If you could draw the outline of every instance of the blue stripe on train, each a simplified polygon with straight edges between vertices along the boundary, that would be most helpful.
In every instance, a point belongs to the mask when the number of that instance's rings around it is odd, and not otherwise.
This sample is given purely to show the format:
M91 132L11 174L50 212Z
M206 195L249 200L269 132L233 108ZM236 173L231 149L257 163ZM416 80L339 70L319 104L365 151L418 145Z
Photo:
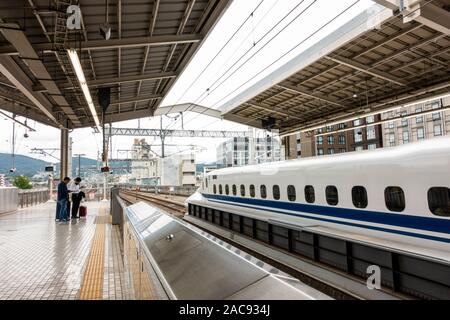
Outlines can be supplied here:
M394 214L379 212L342 208L303 204L292 202L292 203L280 201L253 199L218 195L202 194L206 199L215 199L223 201L230 201L236 204L242 204L246 205L267 207L273 209L280 209L313 214L319 216L323 216L354 220L362 222L368 222L394 226L450 234L450 220L445 219L422 217L400 214ZM307 218L316 219L316 217L304 216ZM286 214L286 213L278 211L273 211L276 212ZM336 222L334 219L329 221ZM254 208L258 210L263 208ZM290 214L296 216L299 214Z
M366 225L354 223L345 222L331 219L312 217L299 214L295 214L282 212L273 210L238 204L234 204L234 205L242 207L257 209L267 211L273 212L281 214L299 217L315 220L323 221L328 222L356 227L385 232L403 235L413 237L436 241L441 242L450 243L450 239L422 234L420 234L404 231L399 230L395 230L384 228ZM219 201L214 200L210 200L210 201L220 203L224 203Z

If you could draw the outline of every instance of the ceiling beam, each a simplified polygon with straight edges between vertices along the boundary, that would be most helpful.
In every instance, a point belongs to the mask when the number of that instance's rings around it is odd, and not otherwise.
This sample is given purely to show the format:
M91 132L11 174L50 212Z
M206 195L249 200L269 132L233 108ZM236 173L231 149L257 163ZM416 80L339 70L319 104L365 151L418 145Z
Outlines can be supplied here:
M272 107L263 106L255 103L247 102L243 104L245 104L259 109L264 110L273 114L274 113L285 117L289 117L300 120L304 120L295 114L290 113L283 111L276 110L276 108Z
M108 85L118 84L122 83L133 82L144 80L155 80L167 78L174 78L178 76L178 74L173 72L165 72L161 73L147 74L142 75L126 76L120 77L100 79L88 81L88 86L90 87ZM61 88L67 88L65 85Z
M122 1L118 0L117 5L117 20L118 28L117 32L119 41L122 37ZM122 52L120 46L117 50L117 63L118 73L117 75L120 79L121 75L121 60ZM121 98L121 87L119 84L117 96L120 102ZM119 101L118 105L118 111L119 113L121 109L121 105Z
M228 0L223 0L217 2L209 1L207 7L203 12L197 24L193 33L200 34L207 36L218 22L229 6L231 5L232 1ZM177 73L182 74L185 70L203 44L203 41L198 43L193 43L184 47L182 52L179 56L175 64L179 67L177 67ZM171 78L164 87L164 92L169 92L175 83L178 78ZM159 107L160 100L151 107L155 110Z
M118 113L108 113L105 115L105 119L106 123L112 122L110 123L112 123L142 118L148 117L152 116L151 111L147 108L143 109L139 109L135 111L131 111Z
M70 120L75 124L79 125L80 123L77 117L74 113L69 104L63 95L47 70L47 69L32 46L25 34L19 27L17 24L1 24L0 29L1 34L13 45L20 54L21 58L31 71L39 80L41 84L47 91L51 95L51 99L59 106ZM13 58L9 57L4 57L7 58Z
M375 70L371 67L350 59L342 57L326 56L326 58L332 61L359 71L385 80L402 86L407 86L407 82L403 80L378 70Z
M398 9L399 7L399 0L372 0L375 2L389 9L394 11Z
M154 116L158 116L162 115L182 113L185 112L197 113L201 115L206 116L217 118L221 118L221 114L220 111L203 106L193 103L185 103L169 106L160 107L154 111Z
M190 43L195 43L199 42L203 39L203 35L193 34L187 34L183 35L169 35L159 36L141 37L125 38L106 40L97 40L83 41L76 44L71 44L65 45L66 49L73 49L85 51L114 49L121 48L147 47L168 45ZM33 47L36 51L46 53L55 51L52 43L42 43L40 44L34 44ZM19 53L14 46L2 46L0 49L0 55L19 55Z
M32 82L25 73L15 62L12 57L0 56L0 72L20 91L35 105L38 107L45 116L47 118L53 122L58 126L62 128L65 127L57 120L52 111L52 105L43 94L38 92L34 92L32 88L33 84Z
M32 119L43 124L53 127L58 128L61 126L50 120L39 110L34 107L32 108L20 105L12 101L3 99L3 97L0 97L0 109L4 110L11 113L30 119Z
M326 103L341 107L345 107L344 105L333 99L320 94L315 93L309 90L286 84L279 84L275 86L282 88L282 89L286 90L291 91L308 97L326 102Z
M263 128L262 121L260 120L255 119L251 119L234 114L230 113L227 114L222 117L224 118L222 119L233 122L244 125L250 126L256 128L262 129Z
M73 47L74 49L89 50L100 50L122 48L128 48L148 46L159 46L177 44L190 43L194 43L199 42L204 38L200 35L192 34L187 34L185 35L168 35L158 36L140 37L126 38L106 40L93 40L82 42L79 44L74 44Z
M139 96L131 98L125 99L121 99L114 101L111 102L110 105L115 105L129 103L134 103L151 100L161 99L164 97L161 95L146 95L148 96L143 95L141 96Z
M405 10L408 14L404 15L404 23L410 22L412 20L419 22L426 26L442 33L446 35L450 35L450 12L445 9L438 6L434 3L429 3L423 4L416 1L408 1L415 4L410 5L409 10Z
M149 35L152 36L154 31L155 26L159 8L160 0L155 0L153 3L152 11L150 19L149 28ZM145 72L146 67L150 50L150 46L146 46L141 70L141 74L144 74ZM142 84L142 81L139 81L136 95L140 95L141 88ZM135 111L136 110L137 104L136 102L133 107Z

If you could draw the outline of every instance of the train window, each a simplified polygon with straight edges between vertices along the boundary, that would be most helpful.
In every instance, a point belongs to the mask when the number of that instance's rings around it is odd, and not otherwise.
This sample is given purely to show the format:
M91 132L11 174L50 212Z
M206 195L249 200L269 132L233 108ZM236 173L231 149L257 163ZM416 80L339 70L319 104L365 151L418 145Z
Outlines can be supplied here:
M213 186L213 193L216 194L217 192L217 188L215 184Z
M225 191L226 195L229 195L229 185L225 185Z
M352 188L352 201L355 207L360 208L366 208L368 204L368 200L366 188L362 186L356 186Z
M223 194L223 189L221 183L219 186L219 194L223 195L221 194Z
M294 186L293 185L289 185L287 188L287 193L289 201L296 201L296 190Z
M307 203L314 203L315 201L315 191L313 186L309 185L307 186L305 186L305 199Z
M430 210L434 215L441 216L450 216L450 189L445 187L434 187L428 190L428 205Z
M398 212L402 212L405 208L405 196L403 190L399 187L387 187L385 190L385 203L387 208L391 211Z
M273 188L273 197L275 200L279 200L280 198L280 189L278 185L274 185Z
M205 181L206 188L208 188L208 178L206 178Z
M240 187L240 192L242 197L245 197L245 187L246 186L242 185Z
M261 197L262 199L266 199L267 197L267 192L266 187L265 185L261 185L260 187L260 191Z
M232 192L235 197L237 194L237 189L236 185L233 185L232 188Z
M328 204L334 206L336 206L338 203L338 191L336 187L334 186L327 186L326 189L326 199Z
M250 185L250 195L253 199L255 196L255 187L254 185Z

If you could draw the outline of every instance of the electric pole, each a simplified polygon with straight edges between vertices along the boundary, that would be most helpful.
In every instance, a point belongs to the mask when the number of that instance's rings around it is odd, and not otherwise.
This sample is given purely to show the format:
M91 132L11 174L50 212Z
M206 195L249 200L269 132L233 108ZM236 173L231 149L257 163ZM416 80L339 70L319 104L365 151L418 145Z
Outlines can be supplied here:
M73 156L78 156L78 172L77 177L81 177L81 156L86 156L86 154L76 154Z

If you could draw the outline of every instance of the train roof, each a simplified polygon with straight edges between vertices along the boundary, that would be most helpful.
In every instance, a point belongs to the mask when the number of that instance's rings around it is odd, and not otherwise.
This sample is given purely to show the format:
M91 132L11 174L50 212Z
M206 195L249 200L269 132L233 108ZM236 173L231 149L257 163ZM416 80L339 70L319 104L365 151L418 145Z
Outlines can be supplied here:
M411 156L411 154L430 155L435 155L444 153L448 153L450 160L450 137L445 136L393 147L376 149L359 152L354 152L299 159L290 160L238 167L233 167L215 170L207 174L207 176L220 175L228 175L240 173L246 173L257 172L270 174L271 171L283 168L288 168L302 166L326 166L331 164L335 165L344 164L356 161L364 162L368 161L372 162L376 160L380 162L387 161L391 161L393 157L397 159L404 157Z

